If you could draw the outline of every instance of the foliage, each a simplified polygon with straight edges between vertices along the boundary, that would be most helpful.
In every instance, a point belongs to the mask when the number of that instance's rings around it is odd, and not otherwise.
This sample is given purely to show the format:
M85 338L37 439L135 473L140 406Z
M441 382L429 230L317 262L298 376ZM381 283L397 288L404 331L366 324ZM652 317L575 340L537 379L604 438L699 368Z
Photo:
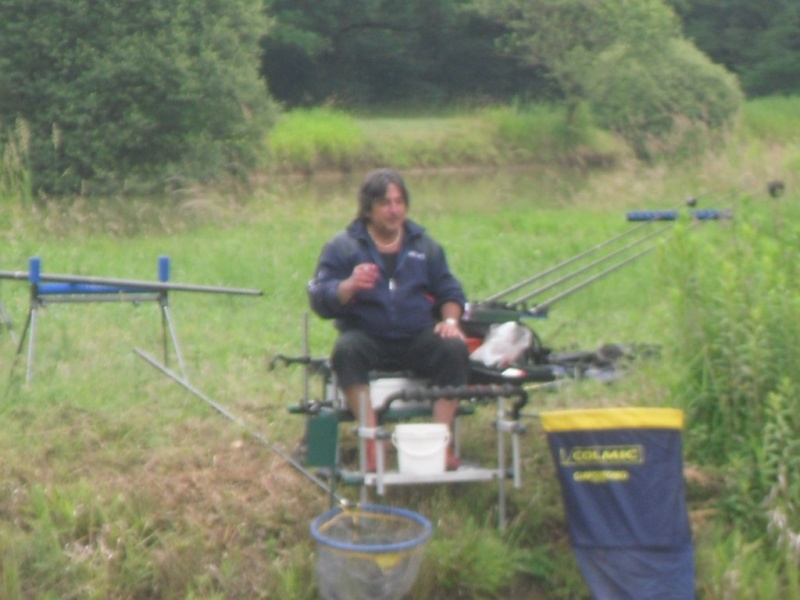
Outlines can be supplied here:
M682 19L686 35L705 53L732 72L738 75L746 92L750 97L785 94L795 94L800 92L800 84L796 75L800 67L800 46L796 43L800 32L800 5L793 0L667 0L669 4L674 5Z
M0 149L2 153L0 157L0 202L7 204L3 200L16 197L21 199L24 204L29 204L32 198L31 170L28 161L30 153L30 132L28 123L21 119L8 125L5 132L0 128Z
M426 553L426 567L421 573L414 591L414 597L422 599L438 595L468 599L496 598L502 596L503 591L512 583L519 559L517 553L512 549L494 532L487 532L485 526L479 525L467 519L459 525L458 541L452 535L431 541Z
M691 149L695 154L706 146L707 131L717 131L729 126L741 100L735 83L722 69L713 67L687 42L680 41L678 17L660 0L589 3L578 0L507 0L501 3L483 2L484 11L509 27L511 33L504 38L508 50L545 69L556 82L565 99L568 125L573 126L581 103L589 101L600 125L620 134L641 158L650 158L657 153Z
M570 164L611 165L625 155L622 144L616 142L595 126L588 106L580 105L570 124L557 106L546 104L526 104L507 107L496 107L482 111L485 118L496 130L497 144L520 162L531 161L544 164L553 163Z
M262 70L274 95L291 108L334 101L347 108L446 105L454 100L507 102L513 97L542 102L580 94L581 82L576 70L589 66L593 55L604 50L610 36L637 42L643 54L658 54L665 34L675 38L682 29L688 39L714 61L739 76L748 95L797 92L798 49L796 42L800 22L797 3L792 0L667 0L592 2L553 0L425 0L397 3L361 0L317 2L306 0L269 0L268 10L275 24L264 39ZM503 52L511 39L536 52L518 55Z
M601 170L543 167L451 172L409 171L413 214L445 243L452 266L468 286L468 298L483 298L620 232L622 211L682 202L688 189L706 206L726 207L732 196L735 220L709 223L679 222L671 240L656 253L558 305L549 317L533 324L547 344L557 348L586 348L600 340L665 342L662 360L609 385L588 382L530 393L529 411L632 404L687 406L687 459L702 473L723 473L725 486L688 490L697 552L698 599L796 597L796 563L778 533L799 531L788 503L796 494L796 356L768 355L774 343L791 352L798 324L793 308L797 169L784 169L787 149L772 143L769 153L742 143L676 168L625 165ZM158 356L163 340L157 307L143 301L140 305L49 306L40 314L32 385L10 376L0 405L0 595L8 598L283 598L309 600L315 596L314 547L309 541L308 522L327 508L329 499L296 470L184 391L150 370L130 352L140 346ZM301 421L285 412L298 399L301 369L267 370L270 356L302 351L305 282L321 244L353 215L357 183L351 176L271 179L265 185L245 190L196 189L167 197L36 202L28 211L3 211L1 234L8 268L22 267L29 256L42 255L46 271L152 279L160 253L173 257L173 280L265 289L264 298L170 293L170 305L193 384L262 432L278 449L291 449L302 433ZM589 597L570 552L550 456L534 419L522 439L523 488L507 490L512 527L509 538L494 531L495 485L429 487L397 494L392 490L385 501L420 510L437 528L431 552L424 560L418 597L578 598ZM751 407L765 428L746 440L731 434L740 383L749 394L767 366L775 387ZM402 131L417 142L428 132L437 136L453 126L425 118L421 123L357 123L366 131ZM452 562L441 576L451 594L433 589L439 555L483 562L491 569L489 582L480 582L482 563L456 582ZM30 299L25 285L2 281L2 303L20 323ZM779 168L786 174L787 198L767 198L761 180ZM312 323L309 351L316 356L331 346L332 327ZM16 347L0 327L0 369L19 374L11 368ZM462 115L457 128L475 130L487 122ZM464 451L479 453L486 439L470 435ZM739 376L728 388L720 380Z
M657 53L677 33L677 19L659 0L648 0L644 2L630 2L626 0L598 3L587 3L580 0L508 0L493 2L487 0L481 4L483 11L505 25L511 31L501 39L508 51L535 65L542 66L555 81L567 104L570 115L587 96L587 81L594 71L596 57L612 46L619 44L630 48L636 52L645 51L647 57Z
M744 108L744 115L743 124L744 134L749 138L763 140L772 143L795 143L800 141L800 113L798 105L800 101L800 96L774 96L754 99L747 102Z
M800 357L795 341L798 335L796 313L800 305L800 292L797 288L796 261L792 260L790 249L798 243L799 229L781 215L781 205L779 200L772 215L757 210L748 215L747 208L756 209L752 204L745 203L730 231L735 243L720 245L710 236L702 238L683 235L676 247L674 268L676 323L682 323L679 351L686 358L689 369L682 394L686 399L700 458L720 464L741 453L747 453L752 441L761 439L766 420L767 396L778 389L782 374L792 373Z
M0 119L5 130L20 118L30 124L30 164L34 189L54 192L77 191L84 181L110 179L119 183L138 173L164 173L165 166L196 157L195 146L212 146L224 159L224 165L253 159L261 139L263 126L270 113L264 87L258 79L258 40L267 27L259 0L179 2L129 0L124 2L107 0L100 2L52 0L31 6L27 1L6 0L0 28Z
M659 156L695 156L708 149L735 125L743 99L736 79L721 67L713 64L691 44L679 39L672 39L656 54L643 54L638 46L617 43L598 56L587 86L594 113L600 125L618 134L629 143L640 158L649 159Z
M563 115L551 106L527 104L458 112L445 117L408 119L376 117L356 119L350 114L327 108L290 110L279 121L268 137L270 171L311 173L332 169L348 173L355 168L390 164L402 169L476 165L480 166L531 163L541 164L610 165L625 155L623 144L593 126L588 111L582 111L580 120L572 128L566 125Z
M312 172L322 169L350 170L349 162L361 152L364 143L363 136L358 125L352 117L342 112L324 108L307 110L298 109L285 114L271 131L268 138L268 144L271 154L271 158L278 166L294 171Z
M731 483L719 506L747 539L776 540L781 552L778 560L795 563L800 545L800 518L793 507L800 480L800 464L796 457L800 425L793 406L798 383L795 377L800 359L797 344L800 303L796 263L789 250L800 242L794 206L778 196L759 206L746 197L726 235L731 240L727 244L712 238L692 238L684 229L673 250L671 279L675 287L673 302L679 340L675 351L684 358L685 374L676 393L682 398L691 427L688 433L689 453L701 464L716 464L728 474Z
M493 42L500 31L498 26L470 10L470 0L415 0L398 3L363 0L340 0L321 2L310 0L268 0L268 11L276 23L263 41L263 72L275 97L291 108L333 101L346 108L413 104L446 105L454 99L473 98L507 99L514 95L541 95L542 80L535 71L499 53Z

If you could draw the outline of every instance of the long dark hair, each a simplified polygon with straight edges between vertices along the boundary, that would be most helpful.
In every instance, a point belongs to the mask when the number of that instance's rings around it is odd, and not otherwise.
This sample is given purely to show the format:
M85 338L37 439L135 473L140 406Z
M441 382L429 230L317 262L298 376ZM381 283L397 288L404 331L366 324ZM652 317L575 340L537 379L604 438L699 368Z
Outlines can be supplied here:
M364 221L367 217L367 214L375 202L384 198L389 184L394 184L399 188L402 193L407 206L410 200L408 192L402 177L397 171L387 168L382 168L371 171L360 186L358 197L358 211L356 219Z

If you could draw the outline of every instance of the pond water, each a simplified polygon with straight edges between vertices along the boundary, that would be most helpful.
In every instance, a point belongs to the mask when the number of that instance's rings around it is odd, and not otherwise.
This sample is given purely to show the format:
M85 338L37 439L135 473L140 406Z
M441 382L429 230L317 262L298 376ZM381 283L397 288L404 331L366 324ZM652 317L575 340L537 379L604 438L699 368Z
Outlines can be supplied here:
M413 199L425 199L421 205L426 211L433 212L440 210L471 210L477 207L520 203L527 204L534 203L538 206L563 206L572 204L577 194L591 185L594 175L576 170L532 168L528 167L515 169L454 169L435 171L403 171L402 174ZM294 180L274 181L271 188L277 193L291 193L297 200L324 202L335 196L354 199L364 174L354 174Z

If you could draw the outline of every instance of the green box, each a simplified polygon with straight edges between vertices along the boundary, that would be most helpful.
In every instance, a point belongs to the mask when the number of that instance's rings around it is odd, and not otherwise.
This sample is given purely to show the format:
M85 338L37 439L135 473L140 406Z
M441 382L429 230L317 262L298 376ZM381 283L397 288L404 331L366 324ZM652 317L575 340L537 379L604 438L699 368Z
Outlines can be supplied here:
M325 467L333 469L336 465L338 454L338 441L339 421L337 411L323 409L319 413L308 417L306 425L306 443L307 447L306 458L306 466L313 467Z

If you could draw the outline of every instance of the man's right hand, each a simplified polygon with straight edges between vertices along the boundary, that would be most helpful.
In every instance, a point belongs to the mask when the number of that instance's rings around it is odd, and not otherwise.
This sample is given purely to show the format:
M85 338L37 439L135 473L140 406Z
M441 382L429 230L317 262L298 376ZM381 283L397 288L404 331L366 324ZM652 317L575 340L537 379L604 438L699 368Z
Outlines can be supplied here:
M354 268L350 277L339 284L338 291L339 300L342 304L346 304L359 292L371 289L375 286L380 275L377 265L373 263L360 263Z

